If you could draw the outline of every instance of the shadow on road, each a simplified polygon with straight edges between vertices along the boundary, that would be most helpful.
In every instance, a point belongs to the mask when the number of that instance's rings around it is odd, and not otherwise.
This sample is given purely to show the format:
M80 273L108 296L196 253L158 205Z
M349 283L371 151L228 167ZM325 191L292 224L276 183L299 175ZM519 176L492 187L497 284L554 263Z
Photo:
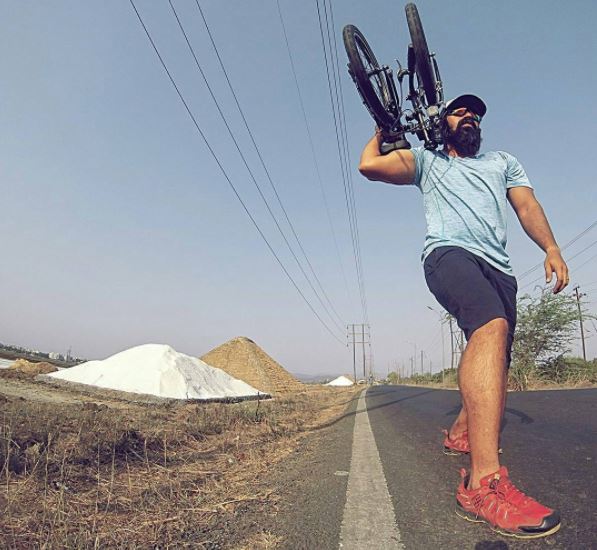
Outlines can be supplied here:
M508 423L507 413L520 418L520 424L530 424L535 422L534 419L523 412L516 409L506 407L504 415L502 422L501 430L503 430ZM461 405L458 405L445 413L445 416L457 416L461 409Z
M425 390L415 394L374 406L368 407L363 411L355 411L344 414L334 420L313 428L306 428L300 431L307 432L315 432L332 426L349 417L354 416L358 413L367 412L382 408L404 401L411 399L436 391L434 388L429 390ZM386 390L377 392L370 397L378 397L392 392L392 390Z
M474 550L507 550L509 547L505 542L501 541L480 541L475 545Z
M521 411L507 407L504 412L511 414L520 418L520 424L530 424L535 422L534 419ZM504 415L503 423L504 427L508 421L506 415Z

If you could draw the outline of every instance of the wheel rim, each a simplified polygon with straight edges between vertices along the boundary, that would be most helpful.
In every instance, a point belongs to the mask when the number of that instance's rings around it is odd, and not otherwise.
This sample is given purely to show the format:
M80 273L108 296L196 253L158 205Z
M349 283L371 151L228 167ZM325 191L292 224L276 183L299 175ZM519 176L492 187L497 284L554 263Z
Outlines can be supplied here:
M362 65L365 70L374 92L382 105L388 112L393 114L392 104L392 100L381 72L380 68L375 59L372 59L369 54L368 48L363 43L358 35L355 35L355 43L357 51L361 60Z
M439 98L436 88L437 81L433 61L430 54L426 38L417 8L414 4L407 4L406 9L407 21L416 59L416 68L417 86L420 97L426 107L438 102ZM420 93L423 88L424 93Z

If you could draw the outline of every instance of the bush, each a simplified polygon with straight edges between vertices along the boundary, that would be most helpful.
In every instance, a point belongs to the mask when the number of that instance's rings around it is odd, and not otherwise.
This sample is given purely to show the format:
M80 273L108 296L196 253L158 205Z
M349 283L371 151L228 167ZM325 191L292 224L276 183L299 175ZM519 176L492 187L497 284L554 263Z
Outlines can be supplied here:
M532 380L556 375L550 373L557 364L557 359L569 351L569 347L576 337L576 332L578 325L578 314L577 303L572 296L564 294L554 294L546 288L539 296L534 298L527 294L519 298L517 306L518 320L512 352L512 365L510 371L510 382L512 389L523 390L527 388Z
M580 385L584 383L591 384L597 383L597 358L590 361L586 361L579 357L566 357L560 355L542 364L537 367L537 377L544 381L570 385Z

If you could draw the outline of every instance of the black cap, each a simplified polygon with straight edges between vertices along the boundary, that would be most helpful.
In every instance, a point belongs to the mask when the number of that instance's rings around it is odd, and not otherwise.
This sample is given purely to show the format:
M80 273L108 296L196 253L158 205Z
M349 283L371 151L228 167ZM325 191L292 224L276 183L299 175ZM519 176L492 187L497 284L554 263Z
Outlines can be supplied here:
M475 95L469 94L464 94L450 100L446 103L445 114L460 107L466 107L471 109L476 114L482 117L486 114L487 107L482 99Z

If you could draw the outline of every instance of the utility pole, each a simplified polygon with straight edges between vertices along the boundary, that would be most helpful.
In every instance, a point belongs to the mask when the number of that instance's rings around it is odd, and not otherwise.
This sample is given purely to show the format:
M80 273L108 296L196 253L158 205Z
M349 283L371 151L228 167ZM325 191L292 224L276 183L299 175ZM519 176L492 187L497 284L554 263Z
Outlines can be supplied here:
M452 370L454 367L454 345L453 334L452 321L452 317L450 314L448 318L449 322L450 333L451 353L451 364L450 369Z
M365 344L368 344L370 349L370 326L363 324L352 324L348 326L348 337L351 338L351 342L353 346L353 369L356 383L356 344L362 344L363 370L363 378L367 380L366 365L366 359ZM357 331L357 327L360 327L360 335ZM356 339L361 336L361 341ZM365 331L365 326L368 331Z
M366 372L365 353L365 334L364 329L365 325L363 324L361 325L362 329L362 346L363 366L363 377L367 380Z
M407 342L412 345L414 349L414 353L412 357L411 355L410 361L411 359L411 377L412 377L417 369L418 358L417 347L416 343L414 342Z
M352 329L352 334L353 354L353 369L354 381L355 385L357 383L356 368L356 356L355 335L354 328L355 324L351 325Z
M580 298L586 296L586 294L579 294L579 286L577 285L574 289L576 298L579 316L580 327L582 344L583 356L584 361L586 361L586 353L585 340L583 322L581 305L580 304Z
M442 314L441 312L430 306L427 306L428 309L434 312L438 315L440 323L440 327L442 343L442 358L441 365L442 379L442 383L444 383L445 373L445 344L444 329L444 325L447 321L451 319L450 315L448 313Z
M423 358L424 352L425 351L421 350L421 356L420 354L421 360L421 374L423 377L424 373L424 369Z
M442 363L441 367L442 371L442 384L444 383L445 371L445 348L444 327L444 321L440 321L441 332L442 344Z
M454 327L452 322L453 318L450 314L449 320L451 339L451 348L452 354L451 365L451 369L458 367L460 356L464 349L464 335L462 331L458 327Z

